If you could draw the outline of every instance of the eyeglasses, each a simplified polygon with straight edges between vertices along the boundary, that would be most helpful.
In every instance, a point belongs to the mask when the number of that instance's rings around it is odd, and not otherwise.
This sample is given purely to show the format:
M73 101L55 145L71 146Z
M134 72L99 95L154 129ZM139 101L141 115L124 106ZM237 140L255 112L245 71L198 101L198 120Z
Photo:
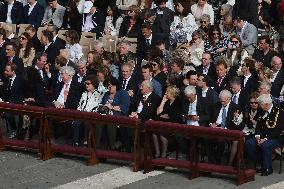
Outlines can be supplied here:
M26 40L27 38L21 36L20 39L22 40Z
M250 104L259 104L256 102L250 102Z
M89 85L93 83L90 82L85 82L85 85Z

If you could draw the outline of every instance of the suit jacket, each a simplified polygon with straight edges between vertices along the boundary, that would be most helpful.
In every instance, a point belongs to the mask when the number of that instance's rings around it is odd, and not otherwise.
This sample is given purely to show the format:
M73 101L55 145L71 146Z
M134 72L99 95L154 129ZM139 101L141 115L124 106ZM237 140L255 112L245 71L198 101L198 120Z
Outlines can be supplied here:
M67 98L65 104L64 103L65 109L77 109L82 93L82 91L80 89L80 84L77 82L73 80L71 82ZM54 93L55 99L54 98L55 102L57 100L64 85L64 83L63 81L59 83L57 88L56 88Z
M22 59L16 56L14 56L12 60L13 63L17 66L16 73L19 77L20 76L23 74L24 70L24 65ZM8 57L4 57L2 64L2 73L4 72L6 65L8 62Z
M65 49L66 43L66 41L58 37L57 36L55 41L53 41L54 45L58 48L57 49L61 50L59 49Z
M246 23L245 27L244 27L240 37L243 45L245 48L253 46L256 46L257 42L258 36L257 28L252 24L248 23Z
M12 84L12 86L9 86L10 82L9 83L9 78L5 78L3 84L2 89L3 94L1 97L4 102L8 102L18 104L22 104L23 102L24 97L23 84L23 78L20 78L22 77L16 75L16 76Z
M257 124L255 132L255 135L260 135L261 140L262 139L264 138L271 139L276 139L280 140L280 135L283 134L284 129L283 125L284 119L284 114L283 110L275 106L274 105L270 113L264 118L262 117L258 123Z
M200 126L204 126L208 127L211 120L212 115L213 111L212 112L213 106L213 104L205 98L203 98L198 95L197 96L197 102L196 106L197 116L199 116L199 120L198 122ZM183 115L188 115L189 107L190 103L187 101L186 101L183 106Z
M163 121L177 123L182 123L182 119L183 111L180 107L184 106L183 105L182 100L180 98L176 98L171 105L170 101L167 101L164 106L163 111L159 114L157 119ZM162 118L159 116L165 115L166 113L169 117L169 119Z
M157 41L161 39L161 37L155 34L152 34L152 39L150 43L150 47L148 44L147 46L146 38L143 36L142 35L138 36L137 43L137 52L136 50L137 62L139 64L141 64L142 60L148 60L148 58L150 50L151 49L155 47Z
M166 47L169 47L169 40L170 28L171 24L174 20L174 16L173 11L166 7L163 11L163 14L159 14L157 13L158 9L159 8L155 8L153 11L155 12L155 19L152 25L152 29L153 33L161 36L161 39L163 39L166 45Z
M214 90L219 94L222 90L226 89L229 90L230 88L229 84L230 78L230 77L227 73L227 76L226 74L219 86L217 84L218 79L217 77L214 83Z
M14 2L14 3L12 7L11 14L12 25L13 24L20 24L22 23L23 13L23 4L21 2L15 1ZM6 2L5 4L1 6L0 17L1 22L6 22L7 19L8 5Z
M236 104L232 102L230 102L228 110L225 124L227 129L234 130L242 130L243 128L243 124L237 125L233 122L234 117L234 113L238 111L240 114L241 112L241 111L240 107ZM218 118L218 116L221 110L222 110L222 106L221 103L217 103L215 107L212 119L212 123L216 123Z
M197 88L197 94L201 97L199 98L204 98L205 100L205 102L207 102L211 104L215 104L219 101L218 94L215 90L210 87L208 87L208 89L206 93L206 96L204 97L202 97L202 91L201 89L197 87L196 90Z
M254 26L258 26L259 21L258 18L258 0L236 0L234 5L233 8L232 14L233 18L233 20L237 19L238 15L239 16L246 18L246 22L247 21L250 23L256 25Z
M44 25L52 23L59 28L61 28L63 21L63 19L65 11L65 7L62 6L58 4L58 5L55 10L53 14L52 12L52 8L50 6L46 7L45 11L44 16L41 23L43 24L41 25Z
M242 111L244 111L245 108L248 103L248 100L249 96L247 92L243 90L241 90L238 98L237 105L239 106ZM234 93L231 100L233 101Z
M54 64L56 56L60 55L59 54L59 50L55 44L53 43L51 43L46 50L44 50L44 46L42 47L44 52L47 54L47 62L51 64L54 69Z
M271 95L277 98L280 96L280 92L282 88L282 87L284 84L284 72L282 68L281 71L280 69L274 81L273 83L272 81L271 91Z
M27 24L31 24L32 25L36 28L38 28L41 24L42 18L43 20L44 12L44 8L38 3L37 3L31 12L29 16L28 14L29 10L29 6L28 4L24 6L24 12L23 19L23 23Z
M257 90L258 84L257 86L258 81L256 77L252 74L247 81L245 87L244 85L244 81L245 77L243 76L241 76L242 87L242 91L246 94L245 95L249 96L251 93Z
M207 75L210 79L211 81L210 86L213 86L213 81L215 81L217 77L216 72L216 71L215 67L213 63L211 63L208 69ZM196 72L201 75L203 74L203 66L201 65L196 67Z
M153 92L152 92L144 103L142 110L138 115L139 118L143 120L155 119L157 118L157 114L156 113L157 109L160 104L161 100L161 98ZM140 101L143 102L142 98L143 100L142 94L137 101L136 110L139 105Z
M160 97L162 97L163 93L161 84L156 80L154 79L151 80L153 87L153 92ZM140 89L139 91L138 89L138 95L142 94L141 93ZM140 86L143 80L141 81L140 81L138 86Z

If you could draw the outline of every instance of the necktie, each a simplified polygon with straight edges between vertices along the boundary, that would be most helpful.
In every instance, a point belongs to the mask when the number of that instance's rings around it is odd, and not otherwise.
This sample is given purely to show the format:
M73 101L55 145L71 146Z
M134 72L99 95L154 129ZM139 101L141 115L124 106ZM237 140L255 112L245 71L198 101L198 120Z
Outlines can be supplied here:
M65 84L64 95L64 104L66 102L68 95L69 91L68 87L68 83Z
M222 116L221 127L224 128L226 127L226 119L227 115L226 117L227 112L226 107L223 107L222 114Z
M150 39L146 39L146 44L149 48L150 44Z
M237 95L233 95L233 97L232 101L236 104L238 104L237 99Z
M220 87L220 86L222 79L223 78L218 78L217 82L217 86Z
M10 78L8 82L8 87L7 85L9 91L10 89L11 91L12 83L12 79Z
M205 67L203 67L203 74L207 75L207 68Z
M123 78L123 83L122 87L125 91L126 85L126 81L128 80L124 79Z

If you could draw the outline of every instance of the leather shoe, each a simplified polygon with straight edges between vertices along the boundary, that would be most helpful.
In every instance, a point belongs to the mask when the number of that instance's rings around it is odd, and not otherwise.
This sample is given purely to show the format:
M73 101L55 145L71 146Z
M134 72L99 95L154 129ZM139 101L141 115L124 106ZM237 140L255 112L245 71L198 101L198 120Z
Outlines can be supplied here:
M273 173L273 170L271 169L264 169L264 170L261 175L262 176L267 176Z
M256 168L256 173L261 173L265 170L263 168Z

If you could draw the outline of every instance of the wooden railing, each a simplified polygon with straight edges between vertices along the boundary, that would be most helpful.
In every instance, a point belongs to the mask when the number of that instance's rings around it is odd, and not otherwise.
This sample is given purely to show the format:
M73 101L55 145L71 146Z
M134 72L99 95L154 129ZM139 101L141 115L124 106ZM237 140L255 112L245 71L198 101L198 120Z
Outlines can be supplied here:
M146 121L145 124L145 134L144 167L144 171L148 172L154 169L154 166L169 166L189 169L191 173L190 179L192 179L200 176L200 172L215 172L233 175L236 175L238 185L249 181L254 180L255 171L251 169L244 169L244 159L243 155L244 149L244 134L240 131L222 129L214 128L190 126L179 124L161 122L153 121ZM203 163L199 162L199 157L197 149L197 142L200 138L207 139L215 139L221 141L238 141L238 148L236 158L236 168L230 166L215 164L207 163ZM171 160L166 158L162 158L152 159L151 146L150 137L151 139L152 134L171 135L179 134L190 140L190 148L189 156L188 160Z

